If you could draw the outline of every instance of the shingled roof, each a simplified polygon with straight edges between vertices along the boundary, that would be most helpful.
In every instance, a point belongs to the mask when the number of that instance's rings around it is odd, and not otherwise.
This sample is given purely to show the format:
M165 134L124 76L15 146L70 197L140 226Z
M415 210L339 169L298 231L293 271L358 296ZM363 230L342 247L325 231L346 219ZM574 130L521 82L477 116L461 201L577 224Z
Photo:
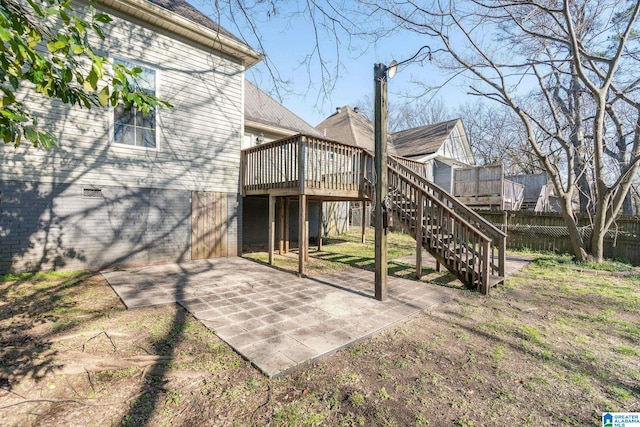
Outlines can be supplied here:
M148 0L149 2L161 7L195 23L220 33L237 41L243 43L245 43L227 30L211 19L187 2L183 0Z
M392 140L398 155L406 157L412 157L429 155L437 152L447 139L450 133L462 119L456 119L448 121L409 129L392 134Z
M347 106L340 108L333 114L316 126L317 130L326 136L326 138L332 139L344 144L363 148L372 152L374 151L375 134L374 133L374 124L364 115ZM388 143L387 148L389 154L395 154L394 147Z
M161 28L174 36L184 38L201 46L207 50L220 52L241 61L246 70L263 59L264 55L251 48L248 44L238 38L184 0L95 0L100 6L107 8L107 12L115 11L121 14L135 19L137 23L141 25Z
M245 120L254 122L265 125L289 130L298 133L302 133L308 135L322 137L322 134L302 119L246 79L245 81Z

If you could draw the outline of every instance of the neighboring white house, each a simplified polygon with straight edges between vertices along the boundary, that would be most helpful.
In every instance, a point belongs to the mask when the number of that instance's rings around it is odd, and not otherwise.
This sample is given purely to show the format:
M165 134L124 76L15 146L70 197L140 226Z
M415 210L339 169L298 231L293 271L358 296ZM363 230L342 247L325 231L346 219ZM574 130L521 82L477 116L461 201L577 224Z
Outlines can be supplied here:
M452 192L453 186L453 171L455 167L465 167L475 165L475 160L461 118L448 121L401 131L391 135L391 141L398 155L426 164L426 170L427 178L448 192Z
M446 190L451 192L454 167L474 165L475 161L461 118L449 121L415 128L391 134L388 139L388 154L401 156L426 164L426 177ZM337 109L337 111L315 127L325 136L345 144L364 148L373 153L374 149L374 124L364 115L359 113L358 109L344 106Z
M242 216L240 188L240 152L244 131L244 71L262 59L261 55L182 0L99 0L90 4L115 18L112 23L105 25L105 40L92 39L96 49L114 60L143 67L146 87L174 107L145 115L116 108L81 109L45 99L33 93L23 94L41 122L59 138L60 148L39 150L24 144L17 149L5 143L0 148L0 272L60 268L97 268L110 265L181 261L204 257L237 255L242 241ZM75 13L89 14L89 2L74 3Z
M475 161L461 119L406 130L389 135L388 140L388 154L402 156L425 164L425 174L427 178L447 191L451 193L454 167L474 165ZM334 139L342 143L364 148L373 153L374 149L374 124L356 108L345 106L336 109L334 113L315 127L328 138ZM357 222L362 215L362 208L360 203L352 205L352 222Z

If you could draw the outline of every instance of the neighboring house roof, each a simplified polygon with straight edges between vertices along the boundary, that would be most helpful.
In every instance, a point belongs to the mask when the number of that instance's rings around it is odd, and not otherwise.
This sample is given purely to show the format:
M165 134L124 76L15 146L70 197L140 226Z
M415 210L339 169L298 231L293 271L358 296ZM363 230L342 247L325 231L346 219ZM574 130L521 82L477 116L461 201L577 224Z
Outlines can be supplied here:
M409 157L420 156L436 153L447 139L451 130L452 130L460 119L456 119L448 121L400 131L392 134L392 139L397 151L400 155Z
M285 107L249 81L245 79L245 125L251 127L279 133L283 130L287 133L295 134L300 133L308 135L322 137L322 134L298 116Z
M240 59L247 68L262 60L264 56L252 48L192 6L184 0L97 0L101 4L152 25L160 27L172 33L225 53L235 58Z
M366 149L373 153L375 136L374 131L374 124L364 115L348 106L345 106L340 108L333 114L316 126L316 129L327 138L335 140L341 143ZM388 154L395 154L394 147L388 143Z
M449 138L453 130L457 128L467 157L473 164L473 156L462 121L460 118L443 122L400 131L392 134L391 139L398 155L410 158L420 158L437 153L443 145Z

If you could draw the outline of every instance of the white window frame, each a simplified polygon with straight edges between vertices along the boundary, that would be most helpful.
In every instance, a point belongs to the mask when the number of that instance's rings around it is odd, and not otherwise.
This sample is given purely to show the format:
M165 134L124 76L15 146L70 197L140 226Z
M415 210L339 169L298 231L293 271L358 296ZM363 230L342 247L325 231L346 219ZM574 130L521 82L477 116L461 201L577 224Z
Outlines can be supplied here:
M134 145L120 143L115 141L115 107L111 106L109 108L109 140L111 145L119 150L121 149L139 151L161 151L160 136L160 131L159 108L154 106L154 115L155 127L154 131L155 147L149 147ZM155 76L155 97L160 98L160 78L161 74L159 69L144 62L122 57L111 57L110 59L112 63L120 63L124 62L131 65L140 67L154 72Z

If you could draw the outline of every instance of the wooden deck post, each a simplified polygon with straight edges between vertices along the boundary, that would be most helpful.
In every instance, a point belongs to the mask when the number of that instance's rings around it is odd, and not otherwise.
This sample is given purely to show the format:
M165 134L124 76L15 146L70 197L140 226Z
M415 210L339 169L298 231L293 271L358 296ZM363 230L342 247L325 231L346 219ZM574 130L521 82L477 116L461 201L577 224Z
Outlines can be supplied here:
M499 258L498 263L498 275L504 278L506 277L506 251L507 237L501 236L498 243L498 254ZM508 231L508 221L509 215L505 210L503 215L503 225L502 230L506 235Z
M361 225L361 243L365 244L366 240L366 222L367 216L366 214L367 204L365 200L362 200L361 203L362 208Z
M279 243L278 246L278 250L280 255L284 254L284 240L285 214L284 209L285 211L285 203L284 198L280 197L278 201L278 239Z
M302 193L299 197L299 220L298 241L299 263L299 275L303 276L305 272L306 252L306 248L308 244L308 239L306 239L305 233L307 229L306 212L307 196Z
M269 212L268 216L269 220L268 230L269 236L268 248L269 256L269 264L273 266L274 257L275 235L275 214L276 196L269 194Z
M309 211L308 198L309 197L305 196L305 210L304 233L304 256L305 262L309 262Z
M422 254L423 232L423 215L424 217L423 209L424 197L421 193L417 197L417 206L415 222L416 226L416 277L418 280L421 279L422 273Z
M290 250L290 229L289 231L290 225L290 199L285 197L284 218L284 254L288 253Z
M319 203L318 224L317 236L318 240L318 252L322 251L322 247L323 225L323 203L321 199L317 202Z
M482 267L481 274L482 274L480 286L480 290L482 294L487 295L489 292L489 277L491 270L489 258L490 242L485 240L482 243L483 248L482 253Z

